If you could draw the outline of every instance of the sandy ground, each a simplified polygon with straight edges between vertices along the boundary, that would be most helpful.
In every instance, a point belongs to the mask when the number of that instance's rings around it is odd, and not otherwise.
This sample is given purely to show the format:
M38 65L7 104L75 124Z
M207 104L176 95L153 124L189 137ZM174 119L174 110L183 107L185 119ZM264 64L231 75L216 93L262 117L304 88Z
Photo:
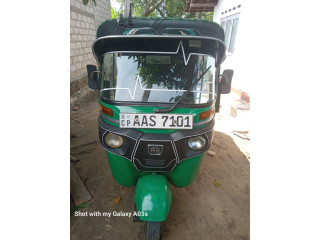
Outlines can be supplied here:
M217 152L214 157L206 154L195 182L186 188L176 188L171 185L172 193L172 204L167 220L161 224L162 240L169 240L185 239L236 240L250 239L250 168L249 141L240 138L232 134L231 131L237 130L237 118L229 117L227 102L221 114L217 114L214 139L210 150ZM98 138L98 128L97 124L98 110L97 96L93 94L78 104L79 108L76 113L71 113L71 117L79 122L71 120L71 146L96 140L96 143L71 150L71 154L79 158L77 163L72 162L79 175L84 182L93 199L91 206L76 210L84 213L98 211L102 213L112 211L133 212L134 204L134 187L123 187L117 184L113 178L109 167L104 149L100 145ZM134 222L129 217L77 216L71 211L71 240L112 239L145 239L145 222ZM115 205L114 200L118 197L122 198L119 203ZM215 185L215 179L220 183L221 189ZM71 208L75 207L71 198Z

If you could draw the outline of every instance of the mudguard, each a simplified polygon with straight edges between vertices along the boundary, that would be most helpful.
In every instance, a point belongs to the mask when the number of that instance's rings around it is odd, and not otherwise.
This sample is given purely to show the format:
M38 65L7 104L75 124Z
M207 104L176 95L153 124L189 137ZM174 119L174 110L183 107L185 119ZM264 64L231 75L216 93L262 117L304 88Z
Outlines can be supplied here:
M172 196L171 190L168 182L165 176L161 175L154 174L150 174L139 178L137 183L134 200L135 200L136 205L140 220L145 221L164 221L167 217L170 209Z

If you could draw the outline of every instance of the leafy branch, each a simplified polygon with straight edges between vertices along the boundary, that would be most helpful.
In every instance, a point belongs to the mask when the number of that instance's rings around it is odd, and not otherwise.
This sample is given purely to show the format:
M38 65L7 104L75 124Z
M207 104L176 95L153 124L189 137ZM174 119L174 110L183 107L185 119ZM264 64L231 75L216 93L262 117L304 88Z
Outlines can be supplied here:
M89 0L84 0L82 1L84 5L88 5ZM95 6L96 6L96 0L92 0Z

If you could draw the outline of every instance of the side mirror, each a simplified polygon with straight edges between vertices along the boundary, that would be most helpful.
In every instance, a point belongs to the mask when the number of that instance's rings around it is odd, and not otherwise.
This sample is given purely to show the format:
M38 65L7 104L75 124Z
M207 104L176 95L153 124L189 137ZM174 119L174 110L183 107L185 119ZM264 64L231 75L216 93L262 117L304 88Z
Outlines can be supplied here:
M87 65L88 80L88 84L89 88L94 89L98 89L99 87L99 73L101 72L97 71L97 67L94 65Z
M227 69L225 70L224 70L222 75L221 76L221 94L226 94L230 93L231 89L231 85L232 79L234 72L235 71L231 69Z

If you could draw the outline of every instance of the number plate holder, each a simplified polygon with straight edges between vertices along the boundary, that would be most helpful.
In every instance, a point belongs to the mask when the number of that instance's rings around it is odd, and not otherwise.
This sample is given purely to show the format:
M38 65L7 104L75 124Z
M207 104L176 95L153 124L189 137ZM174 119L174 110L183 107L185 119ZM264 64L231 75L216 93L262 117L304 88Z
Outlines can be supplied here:
M119 124L120 128L138 128L143 129L147 128L160 129L192 129L193 123L193 114L165 114L143 113L145 114L137 113L120 113Z

